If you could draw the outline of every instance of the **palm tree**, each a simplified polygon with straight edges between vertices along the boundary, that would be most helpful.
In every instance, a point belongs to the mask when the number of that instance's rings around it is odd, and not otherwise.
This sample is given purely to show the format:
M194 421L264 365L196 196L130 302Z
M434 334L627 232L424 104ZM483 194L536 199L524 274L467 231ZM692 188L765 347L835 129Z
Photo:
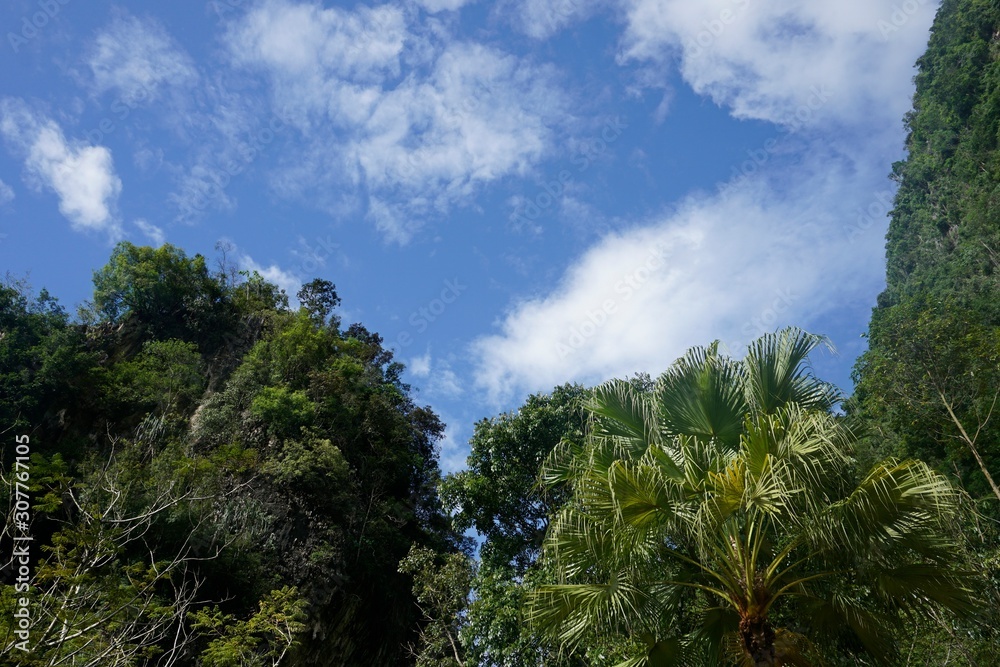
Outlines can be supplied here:
M652 393L622 380L598 387L590 404L592 427L584 445L565 443L552 453L542 470L542 485L569 484L571 499L554 519L545 540L544 555L559 573L560 583L535 588L529 599L528 618L570 648L595 633L627 633L642 649L621 667L734 664L755 666L823 664L819 646L837 645L884 663L894 655L893 633L903 616L926 614L935 604L968 615L976 609L971 576L950 566L957 547L947 536L945 524L956 511L958 496L947 480L919 461L883 460L859 482L852 477L851 435L830 410L840 396L808 371L807 356L824 339L792 328L757 339L741 362L720 355L716 345L691 350L659 378Z

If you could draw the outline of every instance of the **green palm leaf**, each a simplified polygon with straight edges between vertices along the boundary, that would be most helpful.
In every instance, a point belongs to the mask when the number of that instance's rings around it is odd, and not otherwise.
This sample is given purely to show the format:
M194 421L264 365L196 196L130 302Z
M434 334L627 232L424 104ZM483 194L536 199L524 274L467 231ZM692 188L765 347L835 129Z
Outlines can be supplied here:
M832 350L832 346L826 338L794 328L787 328L773 334L766 334L750 344L744 363L745 367L747 401L761 412L772 413L783 406L794 402L807 409L825 411L830 409L840 398L839 391L834 387L813 377L807 366L808 356L818 345L825 344Z
M644 393L628 382L614 381L597 388L590 404L592 428L583 444L564 443L550 456L542 472L543 482L568 484L572 498L552 521L543 546L544 559L555 566L560 584L536 589L529 597L529 619L571 647L592 633L620 632L646 638L646 650L623 665L673 665L763 664L771 654L784 665L822 665L822 654L846 636L882 665L895 654L894 634L903 616L924 614L933 606L972 616L977 608L973 575L953 569L949 561L957 546L943 529L957 509L958 495L946 479L921 462L887 460L875 466L858 484L853 479L852 435L829 410L839 397L834 388L809 374L806 355L825 340L793 328L757 340L741 363L720 356L716 345L690 350L658 379L654 393ZM780 610L810 634L769 625Z
M734 449L738 444L747 406L742 390L742 366L718 354L718 342L709 346L692 348L658 379L656 391L661 422L666 432L673 435L686 435L715 440Z

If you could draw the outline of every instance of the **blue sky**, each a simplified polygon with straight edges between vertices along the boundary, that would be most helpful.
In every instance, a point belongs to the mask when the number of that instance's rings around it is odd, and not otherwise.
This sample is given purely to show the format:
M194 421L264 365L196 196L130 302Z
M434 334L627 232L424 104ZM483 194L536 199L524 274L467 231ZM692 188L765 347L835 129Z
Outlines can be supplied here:
M658 374L688 347L718 339L737 355L754 336L791 323L830 336L838 352L815 357L816 372L850 391L850 375L875 298L884 285L884 237L893 187L886 174L903 153L902 115L910 108L915 59L924 51L936 4L927 0L841 2L738 0L399 0L383 4L240 0L110 3L97 0L7 0L0 16L0 267L56 294L70 309L91 295L91 272L103 265L116 241L172 245L215 259L218 241L230 244L232 257L295 294L301 282L320 276L336 283L347 322L361 321L393 346L419 396L449 423L441 454L446 471L462 466L474 421L520 405L526 395L572 380L589 384L642 371Z

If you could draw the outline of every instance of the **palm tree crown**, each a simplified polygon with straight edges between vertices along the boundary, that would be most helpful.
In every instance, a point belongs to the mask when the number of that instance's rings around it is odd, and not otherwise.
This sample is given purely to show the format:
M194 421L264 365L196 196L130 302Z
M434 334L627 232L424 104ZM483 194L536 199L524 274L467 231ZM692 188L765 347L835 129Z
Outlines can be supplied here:
M793 328L755 340L741 362L720 355L716 345L691 350L660 377L651 392L624 381L612 381L596 389L590 404L591 428L585 444L564 443L552 453L542 470L542 485L569 484L571 499L550 524L543 555L554 565L561 582L532 591L527 618L571 646L596 633L621 632L641 640L640 654L620 667L680 665L823 665L819 647L832 644L885 662L894 654L893 631L901 616L926 613L931 604L968 614L976 608L970 576L949 566L955 547L943 526L956 509L958 495L946 480L919 461L886 460L873 468L859 483L853 476L852 435L830 411L840 395L809 372L806 357L824 339Z

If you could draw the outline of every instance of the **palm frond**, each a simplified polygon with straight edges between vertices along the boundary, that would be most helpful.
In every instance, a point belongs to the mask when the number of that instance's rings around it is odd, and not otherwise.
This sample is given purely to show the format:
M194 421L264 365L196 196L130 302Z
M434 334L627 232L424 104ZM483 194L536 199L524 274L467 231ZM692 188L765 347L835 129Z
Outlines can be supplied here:
M550 451L543 462L539 472L538 483L542 488L550 489L570 481L575 477L583 460L583 446L564 438Z
M587 408L595 418L591 425L591 436L603 444L611 445L616 457L637 459L643 455L649 447L660 441L660 431L655 412L647 396L643 395L633 384L623 380L612 380L597 387L587 404Z
M540 631L553 635L567 648L575 647L595 626L604 630L634 628L636 623L651 616L655 602L648 597L641 587L635 586L625 575L616 573L608 583L548 585L536 588L528 594L526 620Z
M657 382L656 393L661 423L668 434L694 436L709 440L715 440L732 449L738 445L747 406L742 390L742 365L718 354L718 343L707 347L693 347L661 375Z
M910 563L882 571L877 574L877 590L888 604L911 613L922 614L931 607L928 603L932 602L959 614L970 616L978 612L979 604L974 586L971 573L954 570L951 566L932 563Z
M765 334L750 344L744 362L745 370L747 402L760 412L771 413L791 402L812 410L828 411L841 397L840 392L832 385L816 379L808 368L808 356L815 348L824 343L832 350L832 345L827 338L792 327L770 334Z
M894 638L894 630L899 622L895 616L871 610L864 601L834 594L828 598L811 598L802 609L805 621L819 632L827 635L834 634L843 629L848 629L861 643L870 656L880 665L891 665L897 654L897 648Z
M807 530L812 545L830 554L857 554L886 560L904 548L927 557L941 560L948 557L949 544L939 529L943 517L954 513L958 505L958 494L946 478L935 472L923 462L913 460L899 461L889 459L877 465L848 497L830 505Z

